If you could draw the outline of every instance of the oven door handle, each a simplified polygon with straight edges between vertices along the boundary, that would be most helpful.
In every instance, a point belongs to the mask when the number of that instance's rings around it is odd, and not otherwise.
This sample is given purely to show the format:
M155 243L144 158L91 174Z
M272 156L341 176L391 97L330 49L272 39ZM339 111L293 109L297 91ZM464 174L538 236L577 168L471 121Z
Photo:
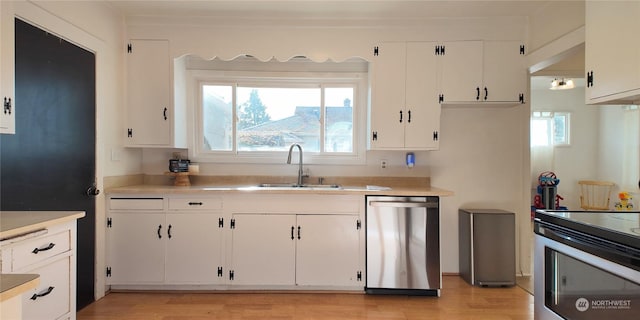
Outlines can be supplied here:
M395 201L397 202L389 201L370 201L368 206L377 207L392 207L415 208L438 208L438 203L434 202L423 202L401 201Z
M576 232L562 230L556 227L551 227L541 224L538 227L539 231L538 234L547 238L589 253L598 256L606 255L608 260L613 259L614 262L623 264L636 270L640 271L640 251L618 244L612 243L606 240L592 240L590 236Z

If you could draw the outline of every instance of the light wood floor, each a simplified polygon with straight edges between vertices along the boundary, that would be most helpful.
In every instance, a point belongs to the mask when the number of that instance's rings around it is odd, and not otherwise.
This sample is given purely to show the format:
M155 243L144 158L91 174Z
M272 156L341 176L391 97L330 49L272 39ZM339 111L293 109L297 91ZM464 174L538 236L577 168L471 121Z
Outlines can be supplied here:
M417 297L368 295L357 293L157 293L112 293L80 311L76 317L80 320L127 319L161 320L184 319L382 319L386 320L401 319L489 319L493 320L508 319L533 319L533 296L517 286L506 288L486 288L470 286L457 276L444 276L441 297Z

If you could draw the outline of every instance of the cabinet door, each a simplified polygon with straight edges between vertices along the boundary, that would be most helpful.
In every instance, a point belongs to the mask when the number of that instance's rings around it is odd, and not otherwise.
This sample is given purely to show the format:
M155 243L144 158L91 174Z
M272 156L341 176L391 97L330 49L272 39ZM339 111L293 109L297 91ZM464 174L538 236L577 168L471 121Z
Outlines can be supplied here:
M481 92L481 100L489 102L518 102L520 95L525 93L526 88L527 74L524 62L525 55L521 54L520 47L522 43L518 41L484 41L484 48L483 86Z
M404 147L404 124L400 119L400 113L404 112L405 104L406 58L406 44L403 42L395 43L383 43L378 46L378 55L373 57L373 74L372 97L370 115L370 145L371 149L391 149ZM402 120L406 119L405 113Z
M233 279L231 283L235 285L295 285L295 240L297 235L295 215L257 214L234 214L233 217L235 226L232 230L232 259L230 268L233 273Z
M441 91L443 95L444 102L448 103L457 102L479 102L481 97L482 83L483 53L483 41L453 41L443 43L445 53L440 55L441 69Z
M0 1L0 98L2 102L0 109L0 134L11 134L15 133L15 92L14 87L15 35L14 31L15 27L13 5L12 1Z
M165 282L173 284L193 283L202 284L216 284L223 280L222 275L218 277L218 268L222 266L222 229L218 223L219 215L212 213L187 213L181 212L167 214L167 230L165 276Z
M161 283L164 278L164 270L166 229L164 213L142 212L125 212L121 213L111 213L111 227L107 229L108 245L108 260L107 264L111 269L111 277L106 278L109 284L132 284Z
M438 101L437 74L437 59L434 53L436 42L407 42L406 59L406 116L404 134L404 147L411 149L437 149L439 144L438 141L438 134L440 122L440 105Z
M640 1L587 1L585 24L586 29L585 54L585 71L593 74L593 85L586 88L587 103L604 102L611 99L606 97L619 94L623 97L612 97L614 98L623 98L629 95L638 95L638 92L629 92L640 88L640 43L635 40L640 29Z
M72 305L70 299L72 293L71 286L75 284L75 278L71 279L70 273L71 263L71 257L67 256L41 267L28 272L40 275L40 284L35 288L22 294L22 301L23 319L57 319L70 312L75 312L75 306L72 311Z
M360 232L357 228L358 215L297 215L297 223L300 228L300 237L297 241L296 260L296 284L303 286L351 286L358 285L357 273L362 270L359 259Z
M127 90L128 102L127 106L128 118L128 125L127 130L131 130L131 134L127 137L126 143L133 146L144 145L170 146L172 134L173 108L171 82L171 69L169 51L169 42L165 40L130 40L131 51L127 53L127 68L128 74Z

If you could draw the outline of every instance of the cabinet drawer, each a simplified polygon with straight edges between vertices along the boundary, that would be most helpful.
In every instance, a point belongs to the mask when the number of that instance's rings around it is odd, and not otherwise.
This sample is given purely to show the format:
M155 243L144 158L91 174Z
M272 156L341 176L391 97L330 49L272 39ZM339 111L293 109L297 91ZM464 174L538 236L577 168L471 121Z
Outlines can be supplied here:
M13 247L12 252L12 271L16 271L21 269L26 266L33 264L62 253L70 251L70 235L69 231L65 231L56 234L48 235L20 243Z
M57 319L71 311L70 299L71 293L70 280L70 257L66 257L52 263L31 271L29 273L35 273L40 275L40 284L34 289L24 293L22 300L22 310L24 319Z
M222 210L222 199L218 198L169 198L169 209L172 210Z
M164 198L111 198L109 201L109 208L112 210L164 210Z

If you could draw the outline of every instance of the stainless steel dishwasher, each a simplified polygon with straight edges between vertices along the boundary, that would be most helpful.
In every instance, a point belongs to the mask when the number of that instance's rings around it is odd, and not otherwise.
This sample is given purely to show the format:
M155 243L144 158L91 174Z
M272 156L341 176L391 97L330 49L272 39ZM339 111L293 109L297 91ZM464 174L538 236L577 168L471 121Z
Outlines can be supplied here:
M439 197L404 197L382 196L367 196L366 229L366 292L370 294L395 294L440 296L441 286L439 219Z

